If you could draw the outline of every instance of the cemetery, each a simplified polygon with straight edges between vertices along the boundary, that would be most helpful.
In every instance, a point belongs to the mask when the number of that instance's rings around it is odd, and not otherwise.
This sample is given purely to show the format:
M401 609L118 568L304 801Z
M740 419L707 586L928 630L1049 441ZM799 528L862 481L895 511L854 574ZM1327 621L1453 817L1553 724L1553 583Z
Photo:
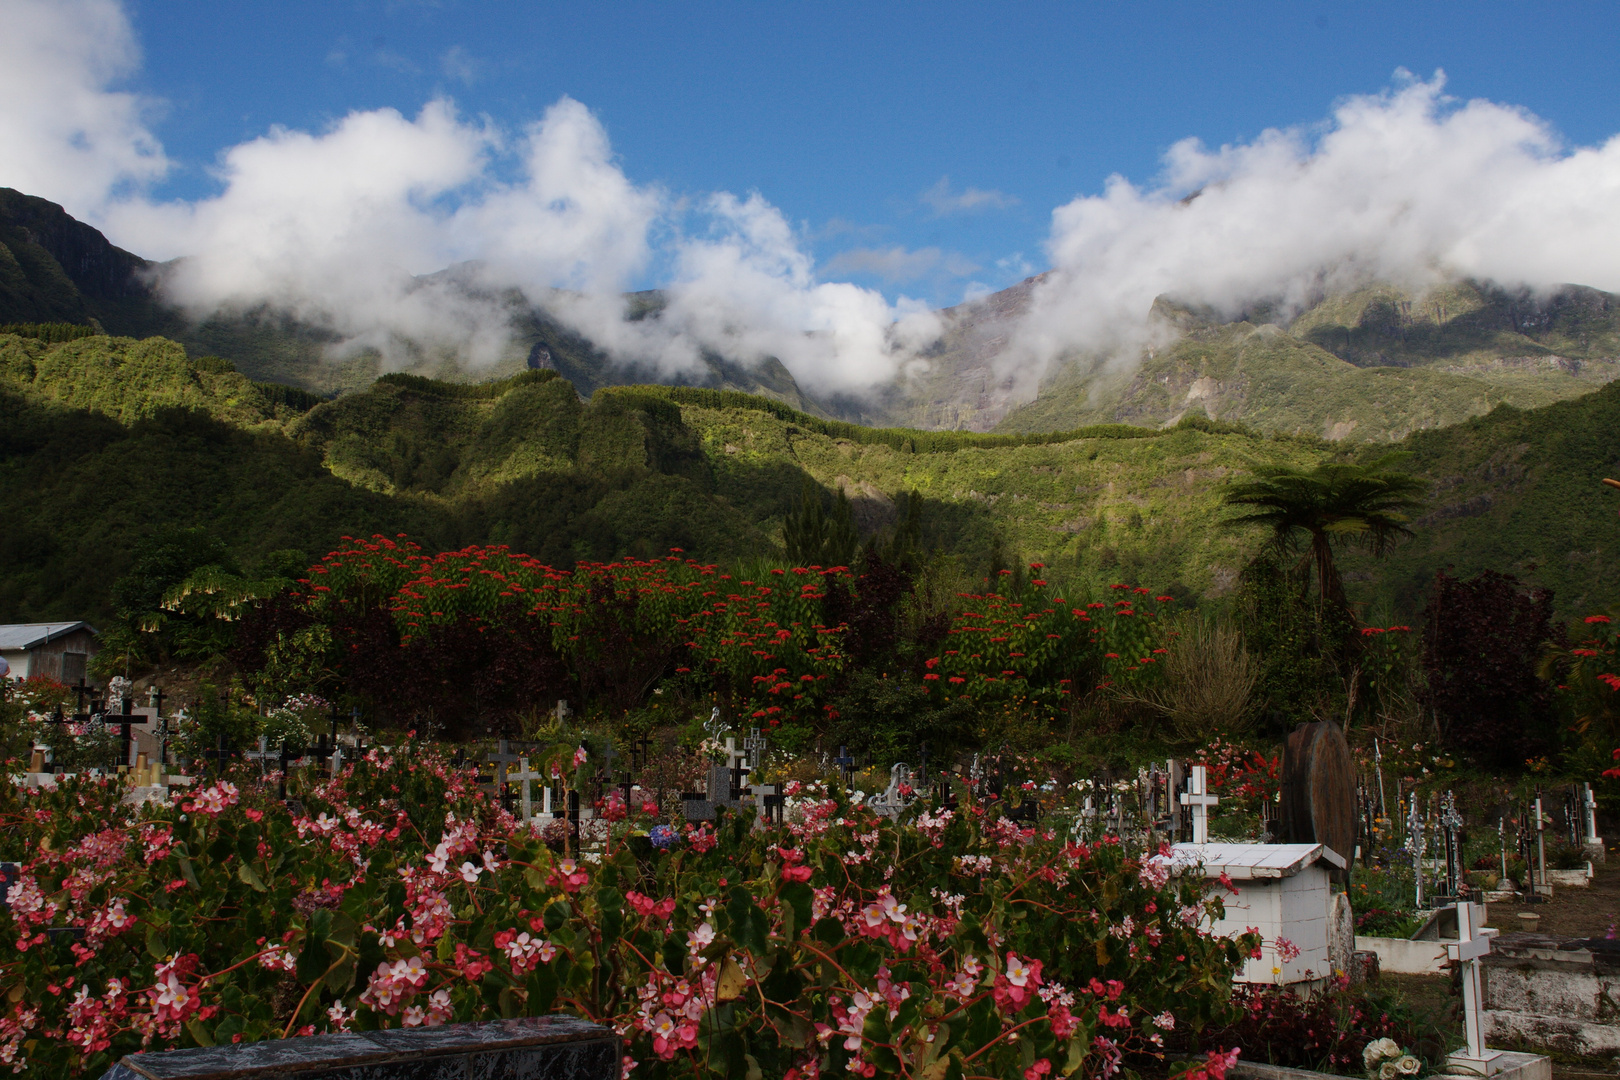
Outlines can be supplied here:
M1169 596L1122 583L1102 598L1065 597L1037 565L957 596L942 618L906 623L904 568L759 566L728 571L681 554L556 570L497 547L427 556L401 540L375 537L331 554L283 596L242 600L221 681L114 676L8 681L10 781L0 795L0 959L7 989L0 1058L22 1076L638 1076L1170 1077L1469 1076L1551 1080L1553 1062L1610 1063L1619 1055L1620 886L1605 858L1619 775L1589 753L1509 770L1397 725L1391 684L1414 669L1407 627L1356 633L1372 702L1272 728L1179 726L1177 651L1199 632ZM1572 647L1562 678L1612 692L1614 639L1607 621L1588 621L1594 639Z

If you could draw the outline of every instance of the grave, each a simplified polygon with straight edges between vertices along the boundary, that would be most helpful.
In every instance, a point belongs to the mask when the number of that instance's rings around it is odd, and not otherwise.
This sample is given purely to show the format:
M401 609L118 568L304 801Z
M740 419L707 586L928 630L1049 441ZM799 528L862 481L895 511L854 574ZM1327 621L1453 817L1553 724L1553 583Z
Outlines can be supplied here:
M1490 952L1478 960L1482 982L1482 1034L1493 1042L1521 1043L1538 1049L1587 1057L1620 1055L1620 941L1601 938L1573 939L1533 933L1503 933L1493 940Z
M1590 783L1585 783L1583 801L1585 827L1581 845L1587 858L1591 863L1599 865L1605 863L1606 853L1603 837L1599 835L1596 814L1596 802Z
M1342 857L1322 844L1265 844L1189 843L1172 847L1174 866L1186 869L1201 866L1203 875L1212 881L1225 874L1238 895L1224 894L1225 915L1209 925L1212 934L1234 937L1253 927L1264 939L1261 958L1248 960L1234 981L1267 984L1295 984L1325 980L1333 969L1329 955L1330 871L1344 869ZM1278 953L1278 940L1286 940L1299 950L1297 955L1287 960Z
M431 1027L334 1034L129 1055L102 1075L102 1080L363 1080L619 1080L622 1066L620 1040L610 1028L561 1015Z
M1343 731L1329 720L1300 725L1286 740L1283 755L1277 839L1285 844L1323 844L1338 856L1332 877L1338 884L1347 884L1349 860L1355 856L1356 826L1356 767Z

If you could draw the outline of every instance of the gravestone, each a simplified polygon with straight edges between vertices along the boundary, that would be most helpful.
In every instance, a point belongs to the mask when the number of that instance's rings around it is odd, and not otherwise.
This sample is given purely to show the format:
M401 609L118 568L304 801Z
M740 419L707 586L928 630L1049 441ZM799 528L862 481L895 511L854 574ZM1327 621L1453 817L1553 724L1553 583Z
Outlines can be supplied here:
M324 1035L129 1055L101 1076L103 1080L432 1080L618 1080L621 1074L621 1043L612 1029L562 1015L476 1023Z
M1340 858L1333 865L1333 879L1341 884L1348 884L1348 865L1355 852L1356 771L1349 747L1341 728L1328 720L1300 725L1286 740L1283 753L1280 812L1277 837L1280 842L1294 844L1324 844Z
M1208 792L1206 767L1202 765L1192 765L1190 773L1187 791L1179 795L1180 803L1188 807L1192 816L1191 843L1201 845L1208 843L1208 813L1221 800Z
M894 820L910 803L912 795L902 793L902 787L910 788L912 781L912 775L907 763L898 763L891 767L891 779L885 791L871 797L867 804L876 814Z
M1583 806L1585 827L1582 842L1584 853L1588 860L1599 865L1604 864L1606 853L1603 837L1599 835L1596 814L1597 806L1590 783L1584 784Z

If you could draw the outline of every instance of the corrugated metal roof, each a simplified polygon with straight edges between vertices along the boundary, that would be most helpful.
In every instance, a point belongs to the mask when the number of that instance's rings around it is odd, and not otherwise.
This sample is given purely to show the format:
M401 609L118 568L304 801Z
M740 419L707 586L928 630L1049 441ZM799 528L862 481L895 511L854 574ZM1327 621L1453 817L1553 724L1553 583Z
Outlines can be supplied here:
M0 624L0 649L10 650L29 649L81 628L97 633L94 627L83 621L24 624Z

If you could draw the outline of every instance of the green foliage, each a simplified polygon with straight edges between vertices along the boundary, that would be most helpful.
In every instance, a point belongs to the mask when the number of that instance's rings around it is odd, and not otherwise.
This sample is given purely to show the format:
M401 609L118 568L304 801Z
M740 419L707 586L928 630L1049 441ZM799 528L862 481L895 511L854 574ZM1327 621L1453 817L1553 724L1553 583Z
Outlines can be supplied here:
M797 510L786 517L783 523L783 541L788 560L796 565L821 567L848 566L853 563L860 538L854 523L847 495L840 489L834 499L830 514L825 508L825 494L819 486L807 477Z
M31 338L50 344L65 342L98 335L101 331L93 326L70 323L0 323L0 335L14 335L21 338Z
M1298 723L1321 718L1343 719L1346 694L1345 658L1356 628L1345 609L1313 602L1306 590L1309 580L1295 562L1268 551L1245 567L1233 606L1248 647L1260 661L1256 687L1265 735L1278 739Z
M1308 544L1308 553L1299 566L1308 575L1314 569L1321 602L1343 608L1346 604L1343 586L1333 555L1335 544L1360 546L1376 558L1385 555L1400 537L1411 535L1406 511L1418 507L1423 484L1415 477L1390 471L1390 466L1402 456L1397 451L1362 464L1325 462L1306 470L1284 465L1258 467L1255 480L1234 484L1226 491L1226 505L1244 510L1227 520L1229 528L1257 525L1271 530L1271 544L1284 556L1296 550L1302 533Z
M548 370L531 370L507 378L488 382L470 383L456 383L437 380L407 373L391 373L380 376L376 383L398 387L416 394L442 398L470 400L488 400L500 397L514 389L524 386L543 384L559 377L556 371Z

